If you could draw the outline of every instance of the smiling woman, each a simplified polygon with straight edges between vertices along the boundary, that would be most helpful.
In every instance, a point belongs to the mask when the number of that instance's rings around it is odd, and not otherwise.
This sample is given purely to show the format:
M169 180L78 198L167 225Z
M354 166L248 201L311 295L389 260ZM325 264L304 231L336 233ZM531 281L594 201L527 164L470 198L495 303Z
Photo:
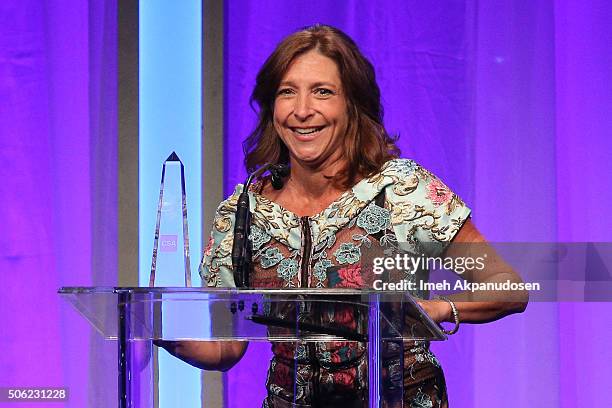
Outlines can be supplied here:
M289 151L291 161L301 166L316 168L325 167L329 168L337 164L341 156L341 144L346 132L348 120L346 101L342 91L342 86L337 66L334 61L314 49L298 57L292 62L282 80L278 91L274 107L274 128Z
M251 172L268 161L294 165L306 165L315 171L333 164L329 171L335 186L344 190L351 187L357 179L374 174L389 160L398 157L399 151L382 124L383 114L380 98L380 92L372 65L361 53L352 39L342 32L329 26L316 25L311 28L294 33L283 40L265 62L258 73L251 99L259 107L258 124L244 143L247 171ZM303 142L299 153L309 153L308 160L290 161L290 155L298 159L298 142ZM311 140L307 138L298 139L295 135L307 133L322 127L321 135L314 134Z
M273 188L269 179L263 178L251 186L249 193L252 213L249 237L252 251L250 282L254 288L366 288L368 278L362 275L361 263L365 248L386 253L400 251L419 253L427 247L429 256L465 257L468 246L450 246L451 241L484 243L484 239L469 219L470 209L435 176L411 160L397 158L398 150L383 126L380 94L372 66L349 37L333 27L316 25L293 34L282 41L260 70L252 97L259 107L258 125L245 142L246 168L252 171L267 162L289 164L290 172L279 189ZM356 342L320 342L316 343L273 343L264 407L368 407L368 365L365 344ZM403 370L403 406L447 407L445 379L440 364L425 342L405 341L402 358L384 360L385 369ZM423 297L418 301L435 322L451 322L456 325L449 333L456 333L460 321L477 323L490 321L523 310L527 300L525 290L480 300L469 293L431 301L417 290L413 295ZM234 287L231 254L237 200L244 187L240 184L231 197L219 205L209 241L200 266L200 274L209 286ZM160 344L181 359L204 369L229 369L242 358L247 343ZM471 282L521 281L518 276L491 250L487 268L466 270L461 275ZM317 317L339 326L353 327L357 321L351 313L334 311ZM402 384L389 378L388 383L398 389ZM397 279L413 279L412 274Z

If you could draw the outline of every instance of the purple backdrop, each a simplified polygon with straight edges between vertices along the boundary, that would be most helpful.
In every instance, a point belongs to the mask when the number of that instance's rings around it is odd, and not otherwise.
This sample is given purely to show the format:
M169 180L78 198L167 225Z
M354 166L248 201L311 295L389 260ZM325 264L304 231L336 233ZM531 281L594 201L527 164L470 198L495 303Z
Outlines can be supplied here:
M243 179L241 141L252 127L254 116L247 103L257 69L282 36L315 21L335 25L352 35L376 66L385 106L387 128L400 135L404 156L414 158L439 175L473 207L475 222L491 240L570 241L612 241L608 206L611 201L612 69L612 6L602 0L585 3L576 1L427 2L313 1L299 3L235 0L226 2L226 192ZM102 342L76 312L61 303L54 291L61 285L111 285L116 283L116 178L116 1L59 1L23 0L0 2L0 195L3 199L0 215L0 270L4 286L0 301L0 386L69 386L72 406L113 406L115 399L114 344ZM435 347L446 370L451 404L459 407L604 406L611 377L612 350L606 343L612 332L612 309L608 303L531 304L525 314L487 325L463 326L457 336ZM229 374L228 387L232 407L252 406L263 397L268 345L252 345L245 359ZM236 392L240 386L257 394Z
M112 406L116 400L115 348L112 343L104 342L74 310L60 300L56 292L60 286L115 285L116 281L116 113L116 11L114 1L59 1L25 0L0 2L0 159L0 195L3 199L0 214L0 267L3 285L0 303L0 350L0 386L64 386L70 389L70 406Z

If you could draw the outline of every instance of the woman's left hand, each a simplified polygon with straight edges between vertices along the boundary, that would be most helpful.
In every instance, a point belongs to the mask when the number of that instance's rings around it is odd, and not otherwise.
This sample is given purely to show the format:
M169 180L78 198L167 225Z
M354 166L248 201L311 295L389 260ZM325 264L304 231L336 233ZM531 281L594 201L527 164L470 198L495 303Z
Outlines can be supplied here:
M452 310L450 305L448 302L441 300L420 300L416 302L424 309L424 310L430 317L434 322L439 323L451 320L452 314Z

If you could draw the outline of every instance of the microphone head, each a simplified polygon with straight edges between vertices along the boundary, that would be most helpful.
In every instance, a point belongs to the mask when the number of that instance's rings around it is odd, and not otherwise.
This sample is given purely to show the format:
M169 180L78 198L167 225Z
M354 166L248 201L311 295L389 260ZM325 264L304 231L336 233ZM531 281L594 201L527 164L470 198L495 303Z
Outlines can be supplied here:
M283 187L283 183L282 178L274 176L276 175L274 174L272 174L271 181L271 183L273 187L275 190L279 190Z
M289 175L290 171L289 166L286 164L280 163L273 166L277 169L276 170L281 177L285 177Z
M283 178L289 175L289 167L285 164L277 164L271 166L269 170L271 175L271 183L274 189L279 190L283 187Z

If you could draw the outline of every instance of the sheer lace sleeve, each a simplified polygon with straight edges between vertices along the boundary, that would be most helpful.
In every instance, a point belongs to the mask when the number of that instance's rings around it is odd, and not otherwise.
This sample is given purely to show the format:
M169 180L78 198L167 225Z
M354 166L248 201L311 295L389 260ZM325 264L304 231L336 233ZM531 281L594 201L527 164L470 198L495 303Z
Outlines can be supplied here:
M217 209L214 219L209 240L206 246L199 268L200 276L207 286L214 287L235 287L235 283L233 277L231 255L233 240L233 233L238 196L243 186L239 185L231 196L220 204Z

